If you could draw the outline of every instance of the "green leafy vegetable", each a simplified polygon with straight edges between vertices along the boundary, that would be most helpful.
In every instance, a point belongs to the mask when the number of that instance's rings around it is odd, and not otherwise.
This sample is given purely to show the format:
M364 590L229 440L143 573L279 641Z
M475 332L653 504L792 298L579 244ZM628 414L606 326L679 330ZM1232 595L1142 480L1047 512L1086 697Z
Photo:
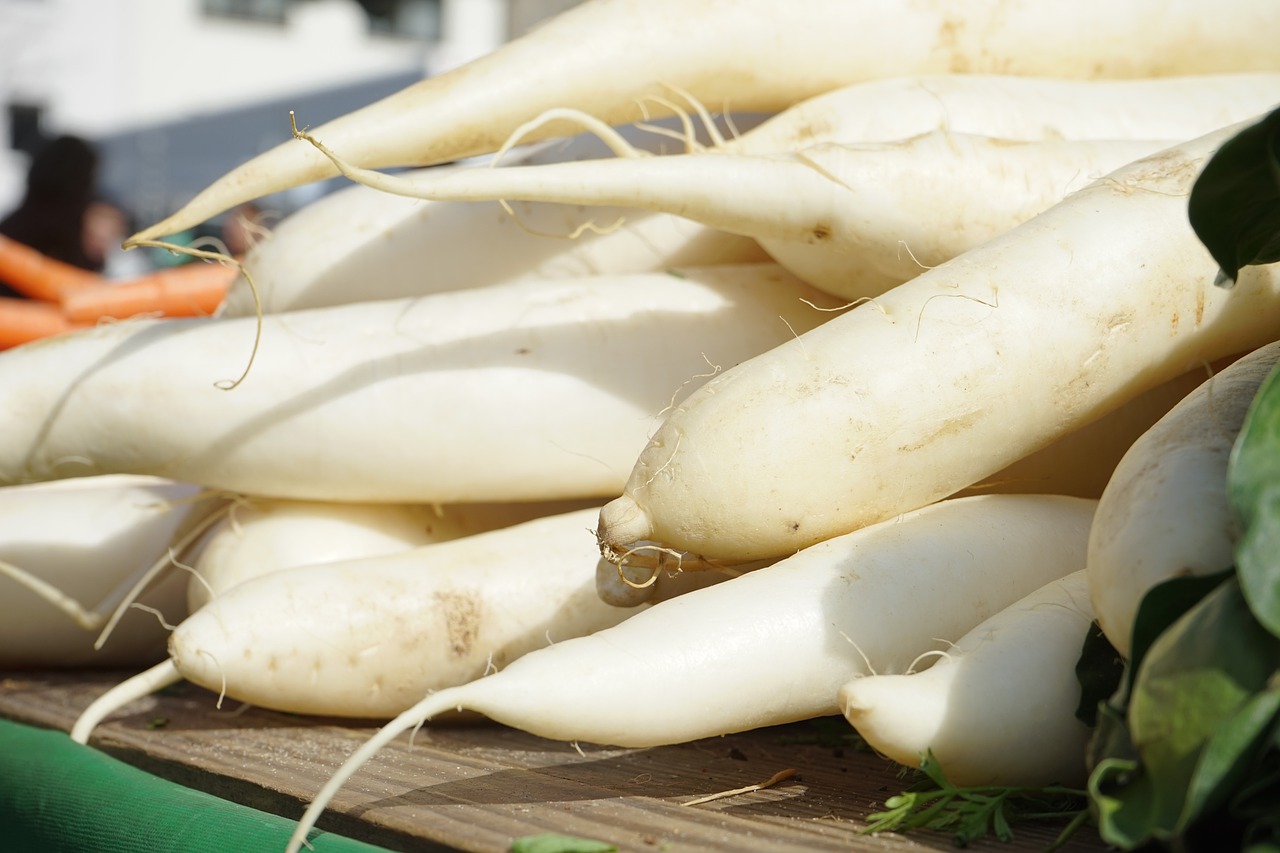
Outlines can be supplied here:
M1192 227L1220 267L1218 283L1229 286L1235 282L1240 269L1247 265L1280 261L1280 109L1224 144L1208 162L1194 185L1189 201L1189 216Z
M1087 817L1085 792L1078 789L1054 786L1041 788L1000 786L958 787L948 781L932 754L923 756L920 769L924 776L919 787L885 800L886 810L869 815L865 832L904 831L923 828L951 833L956 845L963 846L988 834L993 834L1003 842L1013 838L1012 824L1020 820L1072 818L1054 846L1065 840Z
M617 847L606 842L553 833L544 833L516 838L509 847L510 853L616 853Z
M1233 448L1228 470L1228 496L1242 532L1234 554L1241 585L1255 617L1273 634L1280 636L1280 370L1273 370L1260 387Z

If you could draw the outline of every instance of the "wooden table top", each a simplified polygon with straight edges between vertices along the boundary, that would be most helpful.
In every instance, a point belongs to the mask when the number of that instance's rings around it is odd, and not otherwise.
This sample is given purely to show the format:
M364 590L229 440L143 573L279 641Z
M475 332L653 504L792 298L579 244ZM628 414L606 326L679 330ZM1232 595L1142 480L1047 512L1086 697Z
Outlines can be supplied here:
M507 853L513 838L544 832L555 832L612 842L619 850L676 853L780 853L954 850L950 837L936 833L862 835L866 817L907 784L893 763L859 748L843 718L832 718L668 747L625 749L560 743L481 721L431 726L420 731L412 744L403 735L347 783L318 826L394 850L418 853ZM295 716L227 703L219 711L214 693L185 684L130 704L97 728L90 745L165 779L294 820L343 758L378 727L376 722ZM0 672L0 717L68 731L83 707L129 673L111 672ZM983 839L966 849L1015 853L1046 850L1064 824L1018 825L1012 842ZM1061 849L1067 853L1096 853L1106 848L1092 828L1084 827ZM788 769L795 775L770 787L689 806L692 800L761 783Z

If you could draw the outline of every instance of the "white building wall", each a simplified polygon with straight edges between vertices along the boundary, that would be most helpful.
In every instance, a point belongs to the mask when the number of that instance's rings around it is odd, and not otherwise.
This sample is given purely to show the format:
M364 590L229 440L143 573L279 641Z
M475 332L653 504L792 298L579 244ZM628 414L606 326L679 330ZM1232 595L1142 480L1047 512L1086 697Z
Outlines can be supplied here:
M507 37L507 0L443 0L441 42L430 43L371 33L364 12L354 0L309 0L291 4L284 25L205 16L198 0L0 0L0 108L14 102L41 105L44 130L49 134L72 133L93 137L304 92L309 92L413 69L432 74L490 51ZM7 114L0 111L0 211L15 204L21 192L27 159L8 148Z

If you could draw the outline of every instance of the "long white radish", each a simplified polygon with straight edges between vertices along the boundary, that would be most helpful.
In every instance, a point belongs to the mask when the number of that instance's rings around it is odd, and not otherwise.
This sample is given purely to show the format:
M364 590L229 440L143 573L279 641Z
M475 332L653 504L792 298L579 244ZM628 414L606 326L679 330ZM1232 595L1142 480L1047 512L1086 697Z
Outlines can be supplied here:
M770 256L751 239L710 228L676 216L611 206L588 210L579 207L527 202L511 202L514 217L496 206L408 200L356 186L335 192L291 216L244 261L261 298L262 311L276 312L403 297L525 280L655 271L676 267L718 265L768 261ZM255 315L259 309L248 281L242 274L234 281L219 314L224 317Z
M1280 73L1252 72L1121 79L1073 79L1002 74L953 74L900 76L857 83L809 98L788 108L723 146L724 150L762 154L790 151L825 142L871 142L903 139L938 130L1017 140L1079 139L1189 139L1268 111L1280 98Z
M0 488L0 666L8 668L57 668L87 666L123 666L150 663L162 657L166 633L153 614L136 612L123 619L107 644L95 651L94 642L108 610L123 598L132 584L154 562L163 558L187 522L204 511L204 505L195 499L199 488L152 477L108 476ZM186 615L185 577L155 584L139 602L174 622Z
M639 156L523 167L466 169L408 177L355 168L334 157L344 175L367 186L412 198L471 201L514 199L584 205L624 205L678 215L711 227L756 239L776 262L810 284L849 300L874 296L1014 227L1102 175L1171 144L1147 140L1061 140L1015 141L938 131L896 142L851 144L823 143L783 154L756 156L717 152L657 157Z
M570 501L440 505L351 503L244 498L204 536L192 561L195 576L189 582L187 603L191 613L233 586L257 576L282 569L379 556L501 528L537 518L583 508L583 502Z
M707 104L739 111L773 112L824 91L861 80L916 73L993 72L1062 77L1136 77L1275 68L1270 49L1280 28L1280 9L1265 0L1227 0L1210 8L1190 0L1131 0L1123 5L1087 0L1066 4L1032 0L938 0L909 4L859 0L807 0L802 4L765 0L588 0L484 57L316 128L317 134L360 166L427 165L496 150L517 127L552 108L577 108L616 125L669 111L672 85ZM232 170L175 214L133 238L150 239L179 232L241 202L336 174L319 153L287 142ZM553 123L540 129L544 137L567 132Z
M246 581L220 595L182 622L170 635L167 666L142 676L148 684L167 671L235 700L293 713L386 719L404 711L429 692L473 680L493 668L501 668L528 651L611 626L643 609L619 608L602 603L594 590L598 555L590 528L598 507L527 521L510 527L376 557L284 569ZM81 741L133 686L126 684L87 710L72 732Z
M646 541L718 560L757 559L783 554L951 494L1109 412L1135 396L1196 366L1280 338L1280 267L1252 267L1233 290L1214 286L1217 266L1192 232L1186 216L1186 194L1203 161L1240 126L1233 126L1123 167L1007 233L715 378L671 412L639 458L623 494L603 509L599 533L605 554L620 555Z
M261 496L329 500L414 503L534 500L614 496L663 410L712 375L830 318L815 307L831 300L768 263L657 274L522 283L427 296L266 316L258 357L244 383L228 391L215 384L235 375L256 334L255 318L149 321L103 326L5 352L0 360L6 442L0 450L0 481L16 482L111 471L145 473Z
M266 311L283 311L498 283L518 276L547 278L762 260L767 257L754 241L668 215L641 212L631 207L581 208L547 203L510 202L515 218L493 207L449 202L414 202L351 186L316 201L284 220L245 260ZM891 141L940 130L1019 140L1072 139L1187 139L1265 111L1280 98L1280 73L1239 73L1128 80L1076 80L964 74L894 78L857 84L809 99L755 127L756 116L735 114L732 125L742 134L720 146L724 152L771 154L827 142ZM588 133L565 143L544 143L503 156L503 165L530 165L601 157L611 149ZM221 309L223 317L256 314L259 303L243 276L234 283ZM619 129L627 143L649 151L666 138ZM573 239L548 239L545 235L576 234ZM418 174L439 174L442 166Z
M1033 589L1082 566L1087 530L1097 502L1057 496L980 496L941 503L809 548L769 567L657 604L612 628L529 653L498 673L432 695L394 719L351 755L305 812L289 849L294 851L339 787L382 746L423 720L453 709L475 710L503 723L554 739L631 746L669 744L838 712L838 688L858 673L906 671L936 636L957 636Z
M1252 352L1203 383L1139 438L1121 460L1102 495L1098 520L1090 536L1087 575L1099 625L1114 647L1127 658L1130 652L1133 621L1141 599L1151 587L1176 576L1208 574L1232 567L1236 525L1226 494L1228 459L1251 402L1264 379L1280 359L1280 343L1274 343Z
M902 764L917 768L926 751L931 751L947 780L959 786L1081 786L1086 779L1085 756L1089 728L1075 716L1081 689L1075 670L1093 615L1083 568L1033 592L982 622L939 654L939 658L920 673L863 676L847 682L838 693L843 714L872 748Z
M285 218L243 261L254 286L242 275L236 279L222 305L221 316L256 315L258 309L274 312L407 296L528 279L655 271L675 267L752 262L769 259L753 240L710 229L675 216L643 213L630 207L584 209L571 205L514 202L510 214L496 206L406 200L351 186L317 200ZM595 136L584 134L571 140L521 148L504 157L502 163L530 165L599 158L613 152ZM622 139L641 150L656 151L673 142L665 136L621 128ZM466 168L462 165L434 167L414 174L426 175ZM756 119L737 115L734 127L749 129Z
M1197 367L1130 400L1109 413L960 491L956 495L992 493L1040 493L1063 494L1097 499L1102 495L1123 456L1144 433L1216 371L1224 368L1235 360L1232 356L1212 364Z

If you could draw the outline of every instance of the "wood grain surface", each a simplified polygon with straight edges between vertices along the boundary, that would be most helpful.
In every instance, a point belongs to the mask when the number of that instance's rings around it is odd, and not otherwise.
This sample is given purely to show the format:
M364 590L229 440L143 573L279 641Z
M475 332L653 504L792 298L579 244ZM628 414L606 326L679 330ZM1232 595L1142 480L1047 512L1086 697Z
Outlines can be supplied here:
M345 786L318 826L405 853L506 853L514 837L555 831L614 843L620 851L667 853L775 853L954 850L951 838L937 833L864 835L865 818L909 783L892 763L860 748L843 719L832 718L668 747L630 750L550 741L475 719L435 725L397 740ZM293 819L350 751L377 728L377 722L294 716L226 703L218 710L215 694L185 684L128 705L96 729L91 745L162 778ZM82 708L128 673L109 672L0 673L0 717L68 731ZM982 840L966 849L1017 853L1046 850L1064 824L1018 825L1013 841ZM785 769L795 775L766 789L687 806L688 801L764 782ZM1087 826L1060 848L1067 853L1096 853L1106 847Z

